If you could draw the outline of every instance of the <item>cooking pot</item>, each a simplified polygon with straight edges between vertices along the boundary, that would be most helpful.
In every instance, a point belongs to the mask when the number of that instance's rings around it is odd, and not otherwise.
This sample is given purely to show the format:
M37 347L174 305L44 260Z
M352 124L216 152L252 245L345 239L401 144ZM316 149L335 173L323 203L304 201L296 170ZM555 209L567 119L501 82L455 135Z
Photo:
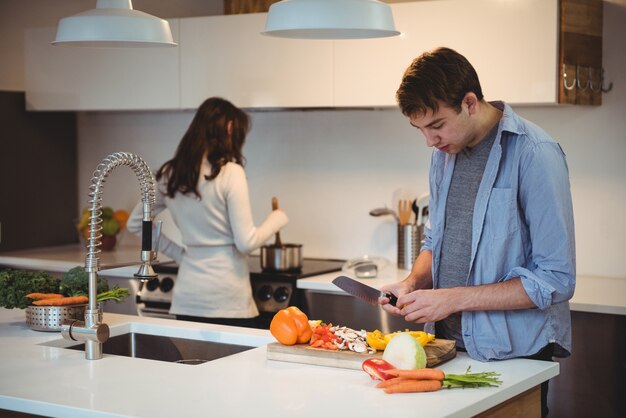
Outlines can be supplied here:
M262 271L296 271L302 268L302 244L282 244L278 230L275 235L275 243L272 245L266 245L261 247L261 256L260 258ZM278 209L278 202L276 197L272 197L272 210Z

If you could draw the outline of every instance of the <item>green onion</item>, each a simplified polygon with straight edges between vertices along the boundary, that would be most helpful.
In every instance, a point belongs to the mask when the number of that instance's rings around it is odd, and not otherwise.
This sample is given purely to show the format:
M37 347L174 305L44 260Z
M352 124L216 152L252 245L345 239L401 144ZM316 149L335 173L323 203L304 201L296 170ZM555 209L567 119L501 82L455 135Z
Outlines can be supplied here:
M490 387L495 387L500 385L503 382L497 378L501 375L493 372L470 373L471 365L467 369L465 374L446 374L444 381L442 383L443 388L461 388Z

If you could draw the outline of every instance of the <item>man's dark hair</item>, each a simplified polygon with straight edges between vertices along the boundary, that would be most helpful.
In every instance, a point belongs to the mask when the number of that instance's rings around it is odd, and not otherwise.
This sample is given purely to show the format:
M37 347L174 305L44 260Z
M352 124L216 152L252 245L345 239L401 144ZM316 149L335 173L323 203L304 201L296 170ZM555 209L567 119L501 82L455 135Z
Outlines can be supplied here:
M483 94L476 71L466 58L450 48L441 47L434 50L424 53L415 59L404 73L400 86L396 93L396 99L403 114L408 117L418 114L423 114L430 110L435 112L439 109L439 101L460 113L462 100L468 92L473 92L479 100L483 101Z

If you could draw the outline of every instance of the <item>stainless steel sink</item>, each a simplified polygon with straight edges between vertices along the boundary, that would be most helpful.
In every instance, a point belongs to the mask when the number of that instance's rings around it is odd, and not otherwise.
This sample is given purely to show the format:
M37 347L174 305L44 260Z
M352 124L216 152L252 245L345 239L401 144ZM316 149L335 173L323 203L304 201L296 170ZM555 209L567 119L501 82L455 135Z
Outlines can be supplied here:
M186 364L199 364L249 350L256 347L189 339L137 333L128 333L112 337L103 343L103 353L122 356ZM66 348L84 351L85 344L77 344Z

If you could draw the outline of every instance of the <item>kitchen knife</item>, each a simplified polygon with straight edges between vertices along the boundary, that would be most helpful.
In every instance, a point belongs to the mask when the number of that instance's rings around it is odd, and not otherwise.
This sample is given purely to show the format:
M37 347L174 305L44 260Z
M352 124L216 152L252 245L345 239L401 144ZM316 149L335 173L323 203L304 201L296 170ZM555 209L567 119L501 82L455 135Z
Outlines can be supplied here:
M346 292L367 302L374 305L378 305L378 298L382 296L390 299L389 303L394 307L396 305L397 299L394 295L363 284L361 282L345 276L339 276L331 282Z

